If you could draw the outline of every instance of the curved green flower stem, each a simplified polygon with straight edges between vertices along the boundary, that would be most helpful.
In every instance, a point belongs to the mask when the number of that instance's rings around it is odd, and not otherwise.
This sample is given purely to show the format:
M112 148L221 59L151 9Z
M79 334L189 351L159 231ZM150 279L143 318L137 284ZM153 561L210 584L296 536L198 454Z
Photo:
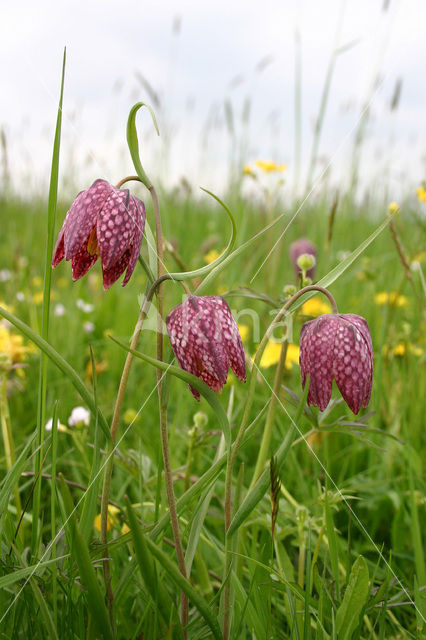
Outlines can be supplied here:
M290 310L292 306L301 296L310 291L319 291L328 297L332 306L332 312L337 315L338 311L334 298L328 290L318 285L308 285L294 294L284 305L277 314L269 326L260 343L255 355L250 375L247 399L244 412L237 436L232 446L227 463L225 485L225 558L224 579L226 583L224 589L224 608L223 631L224 640L228 640L229 636L231 584L230 572L232 563L231 540L227 534L231 523L232 513L232 476L234 463L248 423L251 409L253 403L255 387L257 378L256 373L265 348L273 331ZM261 450L267 450L262 441Z
M116 188L119 189L127 182L132 181L137 181L142 183L142 181L137 175L133 175L131 176L127 176L123 178L116 184Z

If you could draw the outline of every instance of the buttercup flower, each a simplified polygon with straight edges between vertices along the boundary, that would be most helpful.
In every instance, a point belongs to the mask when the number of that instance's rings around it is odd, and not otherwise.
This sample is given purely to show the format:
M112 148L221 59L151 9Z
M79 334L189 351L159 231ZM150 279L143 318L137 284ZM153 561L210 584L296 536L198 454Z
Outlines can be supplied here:
M308 397L308 404L318 406L322 412L330 401L332 389L332 380L334 379L345 401L356 415L362 406L367 407L371 394L373 366L373 355L371 338L367 322L364 318L354 314L332 314L321 316L304 324L301 331L300 346L300 367L303 387L305 386L307 375L311 376Z
M268 173L273 172L284 172L287 168L285 164L276 164L275 162L271 161L256 160L255 164L259 168Z
M181 368L203 380L213 391L220 392L227 379L229 365L240 380L245 381L246 376L244 350L236 323L225 300L219 296L209 296L203 297L189 296L185 301L173 309L166 319L166 325L172 348ZM200 397L199 392L190 385L190 389L197 401Z
M72 260L72 270L73 280L77 280L86 274L100 255L103 272L103 285L106 290L127 270L122 286L129 281L139 256L146 216L143 202L130 194L128 190L117 189L104 180L98 178L91 187L77 196L67 214L58 238L51 266L56 267L63 259Z
M302 255L306 254L314 256L316 262L317 250L315 246L312 242L305 238L301 238L290 245L290 249L289 252L291 261L297 277L301 271L301 269L297 262L298 258ZM315 268L315 263L311 268L306 271L306 276L312 279L314 278Z

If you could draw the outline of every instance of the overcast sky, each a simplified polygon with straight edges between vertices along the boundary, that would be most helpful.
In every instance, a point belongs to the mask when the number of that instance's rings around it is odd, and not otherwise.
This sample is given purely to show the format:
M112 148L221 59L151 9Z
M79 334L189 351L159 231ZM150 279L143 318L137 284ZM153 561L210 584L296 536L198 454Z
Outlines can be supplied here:
M362 109L369 104L366 139L361 158L363 180L374 182L380 192L389 184L391 197L413 189L425 176L426 117L426 41L424 35L426 8L425 0L265 0L258 2L235 0L138 1L80 0L64 2L22 0L0 6L0 68L1 80L0 125L6 136L9 171L15 179L42 194L48 179L52 140L55 122L63 47L67 46L61 173L62 189L84 188L99 175L113 182L133 171L124 138L128 109L139 99L151 103L157 114L161 137L155 137L147 113L138 118L146 172L174 185L183 175L193 184L220 190L231 168L259 158L288 164L287 185L305 182L312 146L313 130L332 50L342 47L335 64L321 139L316 176L330 163L328 180L334 181L347 174ZM299 178L295 138L295 33L300 33L301 71L301 154ZM399 105L393 112L390 108L398 80L402 81ZM228 121L225 114L224 102L228 103Z

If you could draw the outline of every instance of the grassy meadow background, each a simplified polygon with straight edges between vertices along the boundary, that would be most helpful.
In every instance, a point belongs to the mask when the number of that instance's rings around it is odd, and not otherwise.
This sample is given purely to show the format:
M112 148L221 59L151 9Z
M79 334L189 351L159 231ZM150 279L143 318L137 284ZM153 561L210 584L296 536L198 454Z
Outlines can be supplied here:
M233 600L231 639L424 638L426 613L425 518L426 501L425 470L426 446L425 341L426 190L419 184L398 202L400 208L391 222L330 288L341 313L355 313L367 318L373 339L375 368L370 406L355 418L334 388L332 405L323 414L307 406L296 426L299 432L281 468L278 513L273 534L270 488L241 524L234 539ZM112 480L109 531L115 630L97 598L104 598L99 518L106 439L92 413L89 425L69 426L68 420L74 407L86 405L67 378L48 362L45 422L55 413L59 421L57 433L46 430L41 452L36 452L35 437L39 396L40 354L11 324L0 323L1 408L3 445L0 449L0 543L0 638L183 638L178 619L180 586L170 565L176 566L162 467L155 369L137 359L134 363L123 405ZM294 197L286 187L286 172L276 165L239 164L236 152L228 181L220 195L235 215L239 246L284 212L284 217L220 273L205 294L224 294L239 324L249 362L283 295L283 288L296 279L288 255L290 243L304 235L318 247L316 279L322 278L369 237L388 214L392 194L378 194L370 184L356 190L356 180L338 189L323 181L313 192ZM191 497L177 504L184 550L190 543L194 556L189 582L220 625L224 562L224 466L209 484L196 485L211 468L221 439L217 418L203 398L198 405L183 382L171 379L168 426L176 498ZM109 423L126 353L107 336L129 343L148 278L139 264L125 289L118 283L105 293L98 264L79 282L72 283L69 263L62 263L52 274L49 343L83 378ZM1 197L0 272L0 304L40 335L42 328L43 285L48 221L46 199L23 197L5 189ZM166 241L165 264L168 270L194 269L214 259L227 244L229 229L222 208L184 182L173 189L160 185L159 192ZM254 423L238 454L234 474L234 511L247 495L257 457L277 361L277 350L272 343L260 368L251 418ZM296 353L302 322L327 311L324 300L316 296L293 316L293 347L288 355L273 432L272 452L276 452L292 426L302 392ZM246 402L246 387L230 374L220 399L236 434ZM147 580L137 549L139 543L128 517L126 495L147 538L163 555L150 554L155 584ZM188 639L215 637L197 600L190 598ZM42 460L38 537L34 540L33 487ZM139 342L140 352L155 355L155 334L150 321ZM165 283L165 313L183 299L179 285ZM130 182L129 189L146 202L148 223L153 227L152 206L144 187ZM54 239L72 199L59 194ZM165 586L168 620L159 612L159 585ZM261 331L258 337L249 308L256 313ZM359 170L355 144L352 170ZM277 240L278 244L264 266L257 272ZM203 501L208 499L205 519L200 518ZM145 238L141 253L148 260ZM142 158L149 174L149 158ZM91 350L96 372L93 376Z

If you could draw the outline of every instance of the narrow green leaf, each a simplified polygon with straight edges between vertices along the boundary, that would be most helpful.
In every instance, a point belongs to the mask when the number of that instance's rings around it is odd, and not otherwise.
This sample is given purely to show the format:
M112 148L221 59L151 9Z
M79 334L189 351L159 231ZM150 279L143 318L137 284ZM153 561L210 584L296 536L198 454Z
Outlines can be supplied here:
M126 508L130 526L132 533L132 538L135 552L141 575L144 581L147 590L156 606L157 606L164 623L168 626L170 622L173 605L171 598L161 581L158 580L152 555L149 553L146 542L146 538L142 531L130 502L126 498ZM175 617L174 624L180 625L180 623ZM183 637L182 629L179 636Z
M263 472L252 489L246 496L238 509L231 522L228 532L228 536L232 536L257 505L269 489L270 485L270 472L268 467ZM292 445L296 434L296 429L295 425L298 425L305 407L309 384L306 383L303 396L300 403L294 420L291 424L287 435L275 454L277 467L280 468L283 464Z
M217 619L213 614L209 605L206 601L192 586L182 575L176 566L164 552L153 542L147 537L145 537L146 544L152 555L156 557L165 570L168 575L187 596L192 603L198 610L212 631L213 637L218 640L222 640L222 634Z
M360 617L369 593L369 574L367 564L363 557L359 556L353 564L347 587L344 596L343 600L337 611L336 618L336 629L339 640L350 640L353 632L360 622Z
M69 554L62 556L45 561L40 561L33 565L19 569L16 569L12 572L0 577L0 590L8 588L17 582L19 582L25 579L29 576L38 576L44 573L45 569L53 565L54 567L54 572L56 572L56 564L69 558Z
M43 630L44 634L43 637L47 637L53 640L58 640L58 636L49 610L47 606L46 599L44 595L41 592L34 578L32 577L28 580L39 608L38 614L43 622Z
M18 482L18 479L28 460L35 437L35 432L29 439L13 466L3 479L0 491L0 514L4 514L6 510L6 506L10 497L10 493L13 489L14 485Z
M98 415L100 425L107 439L110 440L109 426L105 418L98 407L97 407L92 394L88 390L84 383L77 373L71 366L54 348L32 329L18 318L0 306L0 315L5 318L46 354L49 359L55 364L60 371L65 374L72 383L76 390L87 405L94 415Z
M52 268L51 265L53 249L58 188L59 166L63 97L65 76L66 50L64 48L62 67L61 85L52 157L48 202L47 223L47 235L45 256L41 335L47 343L49 332L50 298ZM47 359L43 351L40 359L37 416L37 445L41 445L44 439L45 410L47 397ZM35 553L38 537L38 528L40 505L41 482L37 482L34 489L33 502L33 520L31 549ZM42 453L40 449L35 461L35 472L37 475L42 462L41 457Z
M67 517L66 526L70 531L74 555L79 569L81 583L83 584L87 591L86 595L89 610L98 633L104 638L111 640L113 639L113 634L110 623L109 616L105 603L104 595L102 593L91 560L87 545L78 529L77 522L77 518L74 512L74 504L69 490L62 476L60 479L60 489Z
M231 443L231 436L229 422L226 413L221 404L216 394L201 380L195 376L174 365L163 362L137 351L132 349L112 336L109 336L112 340L125 350L130 352L136 357L150 364L164 372L172 375L182 380L199 391L210 405L215 413L222 428L227 446L228 448Z
M89 482L87 490L84 497L82 512L79 529L82 534L84 539L88 541L91 532L93 528L93 524L96 513L96 508L99 482L101 477L99 473L101 456L100 449L100 438L98 414L97 393L97 379L94 354L90 344L90 351L92 368L93 394L94 402L97 410L95 414L94 439L93 456Z
M337 597L338 599L340 596L339 564L337 540L332 509L329 503L328 496L328 478L327 476L325 492L325 517L327 534L329 545L330 559Z

